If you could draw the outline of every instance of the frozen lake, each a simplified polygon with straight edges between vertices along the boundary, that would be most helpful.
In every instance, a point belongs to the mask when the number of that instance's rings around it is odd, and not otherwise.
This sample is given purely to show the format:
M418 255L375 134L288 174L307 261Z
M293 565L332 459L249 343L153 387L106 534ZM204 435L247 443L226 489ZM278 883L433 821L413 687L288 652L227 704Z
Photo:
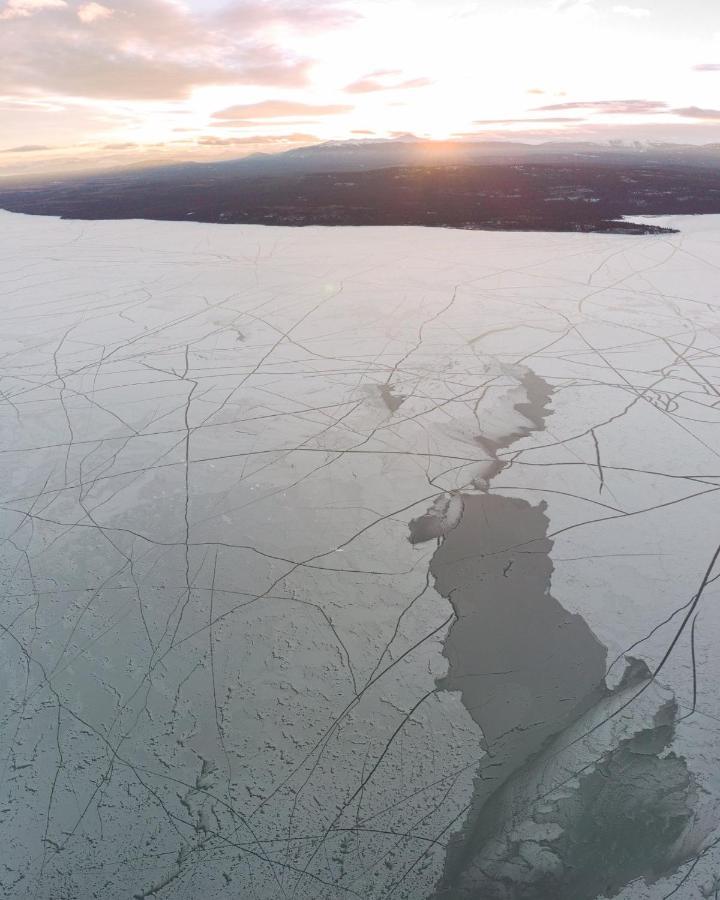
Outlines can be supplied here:
M720 492L720 217L661 219L681 233L650 237L472 232L414 228L294 229L135 221L77 222L0 213L1 366L0 655L0 892L13 899L168 898L483 900L650 900L716 897L720 886L719 596Z

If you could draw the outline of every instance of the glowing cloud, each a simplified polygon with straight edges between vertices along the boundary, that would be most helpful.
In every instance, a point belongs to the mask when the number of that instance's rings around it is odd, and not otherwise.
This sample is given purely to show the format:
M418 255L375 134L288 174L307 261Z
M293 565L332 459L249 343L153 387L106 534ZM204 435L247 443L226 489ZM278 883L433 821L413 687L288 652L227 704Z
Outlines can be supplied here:
M67 3L63 0L8 0L4 9L0 14L0 19L5 20L16 18L26 18L44 10L67 8Z
M276 118L300 115L325 116L346 113L353 109L352 105L338 104L310 104L296 101L280 100L268 100L249 104L237 104L214 113L212 117L216 119L226 120L268 118Z
M87 24L103 19L107 18L113 15L113 11L107 7L95 2L92 2L81 5L77 10L78 19Z

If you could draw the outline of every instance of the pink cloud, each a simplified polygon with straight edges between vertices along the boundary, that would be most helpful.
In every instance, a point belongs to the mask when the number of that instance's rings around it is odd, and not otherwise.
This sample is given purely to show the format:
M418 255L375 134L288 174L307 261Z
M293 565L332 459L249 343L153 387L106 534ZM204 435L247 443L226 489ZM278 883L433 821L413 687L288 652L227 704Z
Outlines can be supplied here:
M672 113L679 116L699 120L709 120L720 121L720 110L714 109L701 108L694 106L689 107L673 109Z
M387 81L388 76L396 76L401 73L395 70L385 70L372 73L346 86L344 90L348 93L367 93L383 91L405 90L426 87L433 83L431 79L425 78L417 78L398 81Z
M358 11L337 3L316 1L314 2L245 2L235 3L223 10L217 17L218 22L225 26L239 26L245 28L253 28L280 25L303 31L316 31L340 28L351 24L361 17Z
M652 114L667 111L667 106L666 102L640 99L632 99L628 100L607 100L566 102L542 106L532 110L541 112L575 110L623 115L632 114Z
M277 100L267 100L255 103L234 105L214 113L212 117L219 120L242 120L262 118L276 118L301 115L321 116L342 114L350 111L355 107L345 104L311 104L297 101Z
M22 145L5 149L0 152L5 153L20 153L41 152L54 149L45 145Z
M559 124L569 122L573 123L585 121L584 117L544 117L542 118L517 118L497 119L475 120L473 124L480 125L501 125L524 124Z
M109 17L113 15L113 11L107 7L95 2L90 2L82 5L77 8L77 14L79 19L83 22L87 24Z
M279 23L296 29L337 27L355 20L356 14L337 4L312 2L239 2L219 13L198 13L172 0L91 0L73 6L63 0L9 0L3 11L4 51L0 59L0 93L21 96L40 91L48 95L116 99L183 99L197 86L216 84L257 84L299 87L307 83L312 62L294 51L269 29Z
M231 146L298 143L317 143L318 139L315 135L300 133L292 133L284 135L260 135L222 138L214 135L210 135L199 137L197 143L206 146Z
M0 20L10 20L16 18L28 18L44 10L53 9L60 9L68 7L65 0L8 0L5 7L0 14Z

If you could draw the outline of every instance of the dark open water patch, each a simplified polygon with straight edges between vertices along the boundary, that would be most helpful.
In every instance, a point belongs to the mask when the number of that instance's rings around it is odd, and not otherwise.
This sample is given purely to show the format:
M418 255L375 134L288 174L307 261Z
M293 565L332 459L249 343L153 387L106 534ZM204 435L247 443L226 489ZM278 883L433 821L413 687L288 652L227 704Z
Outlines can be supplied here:
M380 386L380 393L384 403L390 412L394 413L400 408L407 398L407 395L398 394L394 393L393 385L388 384L384 384Z
M465 706L482 731L489 750L515 767L521 764L551 736L597 701L606 670L606 652L582 617L567 612L549 592L552 569L545 503L533 506L523 500L493 495L465 495L461 523L449 533L434 555L430 567L437 591L450 600L457 618L446 639L444 653L449 662L448 673L441 686L448 690L460 691Z
M582 617L567 611L551 594L552 561L546 505L484 492L458 493L439 497L425 515L410 522L410 539L415 543L436 538L439 544L429 566L437 591L451 602L456 618L443 646L449 669L438 687L459 692L464 705L481 730L485 755L478 766L472 800L463 829L451 839L443 876L435 892L437 900L583 900L612 896L636 878L653 879L673 871L683 859L681 838L691 826L697 789L684 759L669 752L678 711L672 695L656 699L649 715L594 744L567 737L574 726L587 721L591 733L614 706L652 683L645 663L629 659L626 676L613 694L606 686L606 650ZM506 466L498 453L532 431L543 430L552 392L549 384L527 369L519 379L527 400L514 403L518 425L503 437L477 439L492 461L481 482L486 485ZM545 776L560 755L567 782L561 791L549 791Z
M684 759L666 752L674 735L677 708L672 700L659 706L650 727L640 727L594 759L585 752L568 756L568 767L581 771L576 785L543 798L547 747L572 725L602 706L610 695L605 683L606 651L581 616L567 612L549 591L552 566L544 505L493 495L465 495L461 521L441 543L430 564L437 591L449 599L458 617L444 642L449 671L439 686L460 693L465 706L482 731L486 755L478 767L470 812L463 830L452 840L437 897L465 900L586 900L614 894L638 877L654 878L673 871L680 862L673 849L691 822L696 789ZM636 691L650 676L644 663L634 663L618 691Z

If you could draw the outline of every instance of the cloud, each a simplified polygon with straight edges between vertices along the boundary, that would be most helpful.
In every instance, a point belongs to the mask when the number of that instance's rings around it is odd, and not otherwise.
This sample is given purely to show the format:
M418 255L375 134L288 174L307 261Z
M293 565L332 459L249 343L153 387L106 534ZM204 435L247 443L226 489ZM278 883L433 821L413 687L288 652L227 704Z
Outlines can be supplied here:
M714 109L701 108L694 106L674 109L671 112L677 116L699 120L709 120L720 121L720 110Z
M692 67L694 71L703 72L713 72L720 71L720 63L707 63L703 64L699 64Z
M473 124L480 125L499 125L522 124L557 124L569 122L580 122L585 121L585 117L573 117L567 116L565 117L525 118L490 119L484 120L474 120Z
M300 133L293 133L285 135L260 135L222 138L212 135L203 136L199 138L197 142L204 146L228 146L274 144L299 143L315 143L319 140L315 135Z
M54 148L44 145L22 145L15 147L5 149L0 152L5 153L23 153L47 151L51 150Z
M613 12L627 17L639 19L648 17L652 15L651 10L643 7L633 7L625 5L617 5L612 7Z
M475 140L484 142L495 141L503 143L527 140L536 141L540 140L545 141L557 138L564 140L569 136L576 137L575 131L568 134L567 130L549 127L544 128L533 128L513 130L510 135L507 130L490 128L474 131L454 132L452 138L456 140L471 141Z
M337 115L351 111L355 107L344 104L310 104L296 101L280 100L267 100L255 103L234 105L214 113L211 118L222 120L242 120L263 118L277 118L301 115L322 116Z
M239 2L220 12L198 12L174 0L109 0L71 5L63 0L8 0L1 14L5 41L0 63L0 93L19 96L39 92L54 96L134 100L183 99L196 87L207 85L242 84L300 87L307 83L312 61L278 42L277 24L299 29L335 27L354 20L356 15L335 4L306 0L299 2Z
M292 126L300 126L315 125L319 124L319 119L315 118L290 118L283 117L275 121L266 118L217 120L209 123L210 127L224 130L253 129L276 126L286 128Z
M670 108L667 103L660 101L636 100L607 100L605 101L583 101L554 104L541 107L535 111L579 111L589 113L597 112L602 114L619 115L651 115L664 114L699 120L720 120L720 110L691 106L679 108Z
M265 120L259 119L229 119L214 121L209 123L211 127L216 128L230 129L249 128L255 128L265 126L268 124ZM282 119L282 125L287 126L291 120Z
M17 18L26 18L44 10L51 9L67 8L67 3L63 0L8 0L4 9L0 14L0 20L7 20Z
M2 124L2 145L11 147L28 144L42 144L63 145L76 144L79 139L87 139L96 134L102 134L101 141L130 139L127 130L137 128L141 123L137 116L126 109L109 111L95 106L89 109L87 105L68 102L57 102L47 103L40 101L28 104L5 101L0 112Z
M347 93L365 93L394 90L405 90L426 87L433 83L431 79L425 78L416 78L390 82L386 80L389 76L396 76L400 73L396 70L385 70L372 73L347 85L344 89Z
M89 24L98 20L106 18L113 15L113 11L107 7L95 2L90 2L77 7L77 13L78 17L84 24Z
M604 142L614 140L623 140L629 142L640 142L645 146L652 146L652 142L669 143L697 144L720 143L720 121L709 119L693 121L689 119L677 120L668 119L664 122L648 121L637 123L599 122L584 121L573 127L556 128L550 125L544 128L530 128L513 130L510 136L507 130L489 128L471 132L456 132L453 137L489 141L526 140L534 143L550 141L557 142L559 146L568 142Z
M622 115L655 114L667 111L667 104L662 101L655 101L635 99L628 100L610 100L566 102L539 107L534 110L542 112L578 110L592 112L599 112L603 114Z
M42 64L35 67L32 79L32 88L76 97L153 100L186 98L195 86L217 84L270 83L294 86L304 83L307 69L306 64L292 64L279 59L273 63L269 58L248 60L244 68L228 68L218 65L149 58L135 54L111 53L101 46L83 48L83 53L76 53L71 46L60 44L50 50ZM21 90L27 85L21 66L13 67L11 57L0 61L0 88L7 92Z
M139 145L134 142L121 142L119 143L113 143L105 145L102 149L107 150L124 150L137 148Z
M360 13L348 7L334 3L315 0L315 2L248 2L236 3L225 9L218 15L218 20L223 26L255 27L282 26L302 31L314 31L339 28L349 25L361 18Z

